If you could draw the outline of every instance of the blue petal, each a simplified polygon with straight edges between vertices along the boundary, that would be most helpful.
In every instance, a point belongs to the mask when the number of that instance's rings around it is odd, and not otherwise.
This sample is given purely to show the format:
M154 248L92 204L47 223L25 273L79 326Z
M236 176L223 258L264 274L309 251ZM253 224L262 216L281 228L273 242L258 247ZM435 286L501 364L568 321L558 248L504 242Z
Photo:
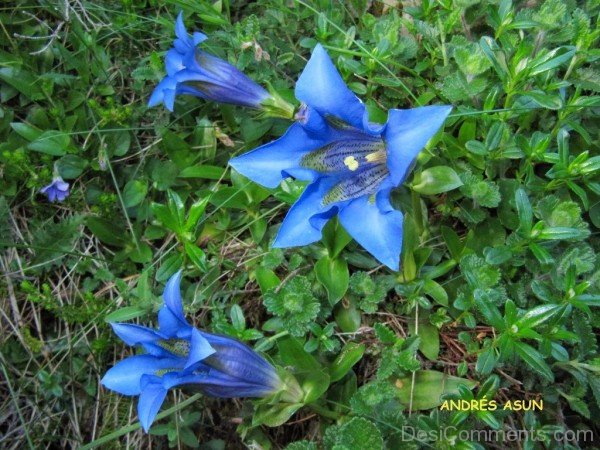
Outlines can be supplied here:
M173 315L179 319L181 323L189 326L185 318L180 288L180 284L182 275L182 271L180 270L173 275L168 280L163 293L163 299L165 304L173 314Z
M205 360L208 356L213 355L216 351L211 345L208 341L199 330L193 328L191 332L190 352L184 368L187 369L195 365L199 362Z
M197 375L196 378L190 378L190 382L201 386L201 390L206 394L215 397L225 398L248 397L263 397L273 393L281 388L281 384L255 384L233 377L214 369L208 369L208 372L202 375ZM184 380L181 380L180 384L185 384Z
M181 319L177 316L165 305L159 310L158 316L159 328L161 333L170 338L187 338L191 331L191 325L182 323Z
M194 46L196 46L201 43L208 38L207 37L205 34L204 34L200 32L193 32L192 37L192 42Z
M183 53L197 45L207 39L206 35L202 33L198 32L194 32L192 37L190 37L185 27L183 20L183 12L180 12L177 18L175 26L175 33L178 39L175 39L174 44L175 49L180 52Z
M174 49L170 49L167 53L165 57L165 65L166 71L168 76L173 76L179 72L185 69L185 67L183 59L183 55Z
M294 117L303 127L306 132L318 138L328 131L329 126L324 118L313 108L303 103L302 103Z
M182 40L187 40L188 36L187 30L183 21L183 11L180 11L177 17L175 25L175 33L177 37L178 38Z
M393 109L389 111L387 124L383 136L387 144L387 164L390 171L392 181L395 186L399 185L405 178L415 159L424 146L443 124L453 106L426 106L418 108L406 110Z
M255 82L228 62L203 51L192 51L186 53L183 58L183 63L185 70L179 71L176 77L179 83L190 82L196 82L194 86L203 98L223 103L229 103L244 106L259 108L262 102L269 97L269 93Z
M49 201L53 202L57 200L58 198L58 192L54 187L48 191L48 195Z
M160 358L149 355L136 355L125 359L109 369L102 379L101 382L105 387L124 395L138 395L141 391L141 376L149 374L153 374L160 370L167 369L177 369L181 368L183 360L179 360L174 358Z
M138 325L121 323L111 323L112 330L128 345L133 346L147 344L153 344L157 341L165 338L163 336L152 329Z
M246 177L263 186L270 188L276 188L283 179L291 176L303 180L311 181L317 176L316 172L299 166L302 156L308 152L327 144L328 132L323 137L310 135L300 123L294 123L281 138L238 157L232 159L228 162L234 169Z
M226 374L253 384L273 386L279 383L279 378L273 366L266 361L263 357L246 345L232 338L203 332L200 332L216 351L216 354L204 361L204 364L217 369Z
M194 47L201 43L208 38L206 35L200 32L194 32L191 38L190 37L183 21L183 11L180 11L176 20L175 29L176 36L181 40L181 44L190 47Z
M328 220L336 214L340 205L336 204L330 204L323 207L322 200L323 197L339 180L334 177L322 177L308 186L300 197L288 212L280 228L272 247L281 248L307 245L320 239L322 235L322 230Z
M384 189L377 194L375 201L371 201L371 196L364 196L353 200L339 211L339 220L349 234L362 246L377 259L394 271L398 271L402 245L403 227L403 216L401 212L392 208L389 199L390 189Z
M323 47L319 43L314 49L311 57L297 82L295 92L297 98L315 109L324 116L332 115L337 117L357 128L363 129L363 118L365 114L365 106L358 98L346 85Z
M148 103L148 107L152 107L164 101L166 107L171 111L173 110L175 90L177 86L177 81L173 78L167 76L161 80L154 90L152 94ZM165 98L168 91L172 91L173 95L170 99Z
M167 394L167 390L160 383L149 383L141 393L138 402L138 417L144 431L147 432L152 424Z
M56 188L61 191L67 191L69 187L69 183L64 181L61 177L58 177L54 179L53 182Z
M176 93L176 89L165 89L164 92L164 104L166 108L170 111L173 111L174 107Z

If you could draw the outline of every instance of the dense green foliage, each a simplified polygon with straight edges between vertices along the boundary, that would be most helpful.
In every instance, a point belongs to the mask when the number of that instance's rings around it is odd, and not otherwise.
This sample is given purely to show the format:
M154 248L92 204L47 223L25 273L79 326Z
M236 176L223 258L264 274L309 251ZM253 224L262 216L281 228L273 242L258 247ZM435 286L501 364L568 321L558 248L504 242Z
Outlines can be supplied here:
M299 449L456 448L580 448L599 436L600 362L596 332L600 326L600 186L598 2L559 0L517 2L489 0L388 1L260 0L256 2L149 0L108 2L25 0L18 7L0 6L0 222L1 266L0 411L3 448L68 448L95 441L103 449L152 444L154 448L280 448ZM322 42L350 87L366 102L372 119L384 122L387 109L439 103L455 105L452 115L420 156L411 177L394 194L394 205L406 214L401 273L381 267L332 220L327 226L321 243L280 251L269 246L286 211L303 190L303 184L289 180L270 192L228 169L227 160L281 135L290 123L190 97L178 98L175 113L145 106L150 92L163 75L163 55L172 42L174 16L183 8L189 30L200 29L210 37L203 48L231 62L263 86L269 83L285 98L294 103L293 86L316 42ZM255 402L214 400L178 391L167 399L174 408L145 435L137 427L133 400L98 387L104 371L129 352L112 334L107 321L153 321L165 280L182 266L187 315L198 327L239 338L295 372L307 394L304 402L284 407ZM448 411L440 408L443 399L485 399L504 404L509 400L543 400L543 411ZM54 165L72 189L66 202L51 205L38 191L51 180ZM526 439L492 443L465 434L470 430L526 430L532 431ZM565 431L586 431L577 442Z

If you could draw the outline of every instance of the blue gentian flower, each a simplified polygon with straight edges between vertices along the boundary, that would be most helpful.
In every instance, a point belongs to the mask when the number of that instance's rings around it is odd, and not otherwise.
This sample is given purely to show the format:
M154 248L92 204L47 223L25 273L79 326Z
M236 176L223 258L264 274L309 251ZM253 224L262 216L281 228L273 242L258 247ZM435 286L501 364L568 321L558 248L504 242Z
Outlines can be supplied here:
M181 271L168 280L163 296L164 304L158 315L159 330L132 324L111 323L113 330L127 345L140 346L145 350L144 354L132 356L118 363L107 372L101 381L104 386L123 395L139 395L138 416L144 430L148 431L169 389L184 385L196 386L206 395L223 398L244 397L266 397L282 389L282 383L274 367L252 349L235 339L203 332L191 326L185 319L180 291Z
M206 40L207 36L199 32L195 32L190 36L184 26L182 12L177 19L175 28L176 36L173 47L166 54L165 63L167 75L157 86L153 92L149 101L149 107L154 106L162 102L172 112L177 94L186 94L217 102L249 107L258 108L272 96L268 92L232 65L225 61L197 48L197 45Z
M69 183L65 182L61 177L57 175L53 179L51 183L41 189L40 188L40 193L45 194L50 202L54 202L57 201L62 202L69 194Z
M390 191L404 181L419 152L442 125L452 106L429 106L406 110L393 109L389 111L387 123L382 125L370 123L365 106L346 85L322 46L318 44L296 84L296 97L304 103L296 115L297 120L281 138L231 160L229 164L246 177L266 187L275 188L286 176L308 181L308 186L286 216L274 243L275 248L307 245L320 239L325 222L336 215L351 236L378 260L393 270L398 270L402 244L403 214L390 205Z

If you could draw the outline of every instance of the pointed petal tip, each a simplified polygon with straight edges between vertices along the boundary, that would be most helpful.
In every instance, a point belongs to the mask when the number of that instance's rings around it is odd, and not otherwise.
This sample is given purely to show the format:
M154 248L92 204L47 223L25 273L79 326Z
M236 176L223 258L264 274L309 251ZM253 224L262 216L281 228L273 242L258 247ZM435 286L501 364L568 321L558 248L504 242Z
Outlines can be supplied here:
M138 402L138 418L143 429L147 433L155 419L168 391L161 386L157 386L150 384L141 393Z
M181 39L187 39L188 36L187 33L183 19L183 11L180 11L177 17L175 27L175 32L177 37Z

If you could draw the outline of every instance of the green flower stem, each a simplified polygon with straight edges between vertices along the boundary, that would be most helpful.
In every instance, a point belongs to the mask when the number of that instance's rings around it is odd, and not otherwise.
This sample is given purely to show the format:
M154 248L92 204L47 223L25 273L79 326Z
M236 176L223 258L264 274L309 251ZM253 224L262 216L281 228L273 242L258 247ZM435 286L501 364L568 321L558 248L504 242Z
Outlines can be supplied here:
M89 450L100 446L118 438L141 427L141 423L137 422L124 427L123 427L113 432L99 438L81 447L80 450ZM155 420L157 421L166 417L186 407L202 397L202 394L194 394L194 395L157 415Z
M294 116L296 110L295 106L284 100L270 84L268 84L268 89L271 96L261 103L261 116L265 117L278 118L289 120L294 120Z
M261 351L269 346L268 345L268 344L280 338L288 335L290 333L287 331L282 331L266 339L258 345L256 346L255 351Z
M314 403L313 404L306 405L313 410L313 411L324 417L325 417L336 420L339 419L339 414L324 407Z

